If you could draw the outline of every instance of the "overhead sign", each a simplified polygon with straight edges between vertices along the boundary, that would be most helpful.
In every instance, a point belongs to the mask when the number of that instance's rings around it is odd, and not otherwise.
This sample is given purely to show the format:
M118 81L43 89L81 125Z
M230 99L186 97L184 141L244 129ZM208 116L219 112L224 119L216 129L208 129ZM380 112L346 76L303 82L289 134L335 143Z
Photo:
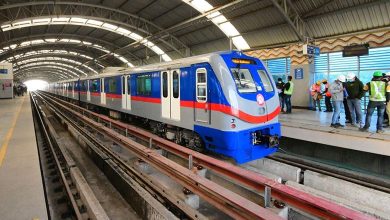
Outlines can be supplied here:
M0 74L8 74L8 69L0 69Z
M303 68L296 68L298 69L294 69L295 80L296 79L298 80L303 79Z
M314 56L320 55L320 48L316 46L312 45L304 44L303 47L303 54L306 55L316 55Z

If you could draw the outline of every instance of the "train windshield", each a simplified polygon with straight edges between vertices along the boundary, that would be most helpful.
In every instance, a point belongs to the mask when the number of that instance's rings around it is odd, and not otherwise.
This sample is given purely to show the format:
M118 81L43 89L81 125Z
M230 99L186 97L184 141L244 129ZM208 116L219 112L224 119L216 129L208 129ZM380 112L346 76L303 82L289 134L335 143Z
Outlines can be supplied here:
M251 74L249 70L248 69L244 69L232 68L231 71L237 87L239 92L242 93L249 93L256 92L256 86L253 79Z
M263 85L266 92L272 92L273 90L272 84L270 79L269 77L264 70L257 70L257 71L259 75Z

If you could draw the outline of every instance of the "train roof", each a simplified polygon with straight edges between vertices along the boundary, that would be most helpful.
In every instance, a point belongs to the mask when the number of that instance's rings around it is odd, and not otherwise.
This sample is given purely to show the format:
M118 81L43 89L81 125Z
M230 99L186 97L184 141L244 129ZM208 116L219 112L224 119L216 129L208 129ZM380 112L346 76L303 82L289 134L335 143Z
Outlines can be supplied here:
M150 72L162 70L167 69L173 69L191 65L193 64L205 62L209 62L212 57L217 55L228 54L238 54L247 56L238 51L220 51L216 52L205 54L189 57L178 59L171 61L140 66L125 68L114 72L110 72L91 76L85 77L81 77L80 80L92 79L104 77L114 76L126 74L133 74L145 72ZM61 82L65 82L74 81L78 79L71 79L69 80L58 81Z

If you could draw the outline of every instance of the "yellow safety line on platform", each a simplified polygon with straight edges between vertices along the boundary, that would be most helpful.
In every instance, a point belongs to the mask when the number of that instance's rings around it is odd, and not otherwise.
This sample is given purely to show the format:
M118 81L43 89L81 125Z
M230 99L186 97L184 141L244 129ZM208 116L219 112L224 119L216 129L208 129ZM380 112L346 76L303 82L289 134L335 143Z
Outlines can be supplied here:
M13 134L15 126L20 114L25 98L26 97L24 97L15 117L12 123L12 125L8 132L2 145L1 144L0 153L0 168L2 165L2 163L5 157L9 142Z

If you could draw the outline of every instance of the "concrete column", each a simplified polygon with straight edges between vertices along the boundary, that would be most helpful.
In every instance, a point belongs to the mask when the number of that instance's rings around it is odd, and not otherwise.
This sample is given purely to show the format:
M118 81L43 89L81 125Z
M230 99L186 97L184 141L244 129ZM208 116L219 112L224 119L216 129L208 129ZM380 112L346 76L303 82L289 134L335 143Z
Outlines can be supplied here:
M292 56L291 63L290 73L293 78L294 87L294 91L291 99L293 107L300 107L307 108L311 106L311 99L309 91L310 86L314 81L314 63L313 59L306 56L299 56L299 59L295 59ZM298 72L302 71L301 76Z

